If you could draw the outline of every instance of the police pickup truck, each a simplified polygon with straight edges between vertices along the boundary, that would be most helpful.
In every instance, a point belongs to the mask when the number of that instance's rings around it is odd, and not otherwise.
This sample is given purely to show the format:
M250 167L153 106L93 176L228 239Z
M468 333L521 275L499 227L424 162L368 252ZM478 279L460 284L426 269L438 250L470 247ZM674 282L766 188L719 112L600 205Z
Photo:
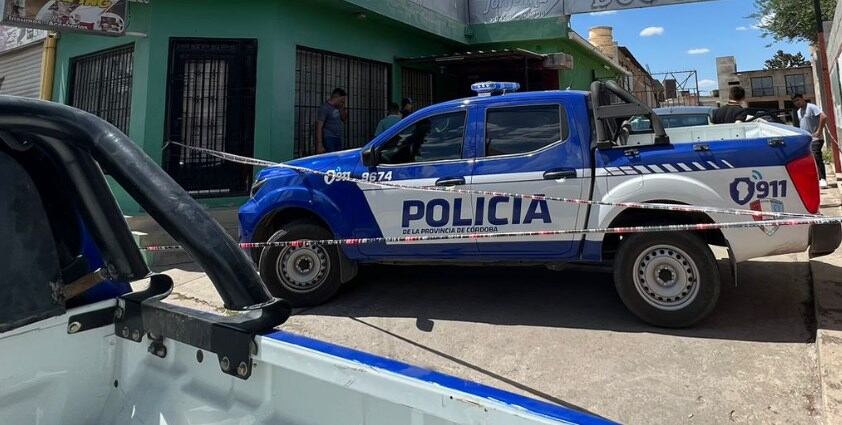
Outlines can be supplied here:
M416 240L335 246L318 244L266 248L253 254L264 282L276 294L300 306L323 303L356 274L358 264L373 263L486 265L545 265L551 267L580 263L612 265L616 288L625 305L645 322L666 327L691 326L712 311L720 294L720 270L709 245L727 247L732 265L752 258L811 250L812 256L831 253L840 243L840 227L834 224L743 228L697 231L635 233L625 235L593 233L441 240L446 235L751 221L751 217L725 214L628 208L610 204L626 202L671 204L812 214L819 211L820 196L816 166L809 150L810 137L800 130L762 121L665 129L656 113L612 82L594 82L590 91L517 92L515 83L483 83L473 86L479 96L436 104L413 113L362 148L298 159L288 164L317 171L310 174L278 165L259 172L250 199L239 211L243 242L420 236ZM485 194L492 191L600 201L600 205ZM420 191L342 180L348 178L414 187L450 187L461 190ZM647 117L652 128L637 132L628 124L633 117Z

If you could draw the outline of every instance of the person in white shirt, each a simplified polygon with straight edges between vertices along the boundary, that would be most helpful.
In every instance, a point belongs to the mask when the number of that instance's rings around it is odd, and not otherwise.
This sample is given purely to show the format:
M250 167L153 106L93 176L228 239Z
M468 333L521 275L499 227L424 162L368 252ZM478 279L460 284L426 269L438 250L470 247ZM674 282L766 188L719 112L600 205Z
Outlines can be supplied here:
M823 136L823 132L827 123L827 117L817 105L807 102L805 98L800 94L795 94L792 99L795 105L798 109L797 112L800 128L808 132L812 135L812 140L811 148L818 168L819 178L819 183L821 188L827 188L826 174L825 165L822 156L822 150L824 143Z

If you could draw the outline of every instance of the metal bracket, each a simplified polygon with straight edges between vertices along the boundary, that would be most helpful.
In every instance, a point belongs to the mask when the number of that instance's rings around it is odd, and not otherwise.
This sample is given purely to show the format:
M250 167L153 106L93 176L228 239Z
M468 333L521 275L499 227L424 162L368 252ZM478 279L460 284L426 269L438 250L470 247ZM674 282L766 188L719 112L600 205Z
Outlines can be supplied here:
M168 353L163 341L167 338L184 343L203 350L216 353L221 370L225 373L246 380L251 374L253 368L252 355L256 354L255 335L268 331L284 322L289 316L291 309L288 303L277 299L269 304L254 306L253 309L233 317L223 317L161 302L171 292L173 285L171 278L165 275L153 275L147 290L126 295L120 298L121 304L115 312L115 331L118 337L140 343L145 335L151 340L149 353L164 358Z
M780 137L774 137L776 138L772 138L768 141L768 145L771 147L782 147L786 145L785 140L784 138Z
M113 307L108 307L108 308L91 311L71 316L68 320L67 334L73 334L102 327L112 324L114 320L115 308Z

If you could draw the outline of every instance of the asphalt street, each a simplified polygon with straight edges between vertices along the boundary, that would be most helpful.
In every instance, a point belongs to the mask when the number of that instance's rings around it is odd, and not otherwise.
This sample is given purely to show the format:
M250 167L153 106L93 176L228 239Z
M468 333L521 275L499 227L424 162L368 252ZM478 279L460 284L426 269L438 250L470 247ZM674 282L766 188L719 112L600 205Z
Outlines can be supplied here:
M805 255L787 255L742 264L739 269L739 285L733 286L727 262L722 261L724 286L718 307L709 319L689 330L665 330L644 325L625 309L616 294L609 274L583 270L552 271L540 268L464 268L445 266L405 267L369 266L329 304L299 311L284 325L285 329L554 402L572 404L626 424L702 424L747 423L813 424L820 422L819 392L810 273ZM220 311L219 302L205 276L198 272L172 270L178 285L172 299L188 305Z

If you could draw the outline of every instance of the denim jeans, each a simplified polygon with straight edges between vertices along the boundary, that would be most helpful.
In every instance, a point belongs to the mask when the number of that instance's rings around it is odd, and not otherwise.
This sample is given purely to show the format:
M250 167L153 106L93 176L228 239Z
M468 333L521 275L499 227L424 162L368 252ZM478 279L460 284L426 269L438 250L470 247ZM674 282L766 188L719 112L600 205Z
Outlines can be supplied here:
M323 140L323 145L326 152L334 152L342 150L342 139L339 137L325 137Z
M811 150L814 156L818 169L819 179L826 179L826 171L825 166L822 155L822 149L824 144L824 140L814 140L811 144Z

